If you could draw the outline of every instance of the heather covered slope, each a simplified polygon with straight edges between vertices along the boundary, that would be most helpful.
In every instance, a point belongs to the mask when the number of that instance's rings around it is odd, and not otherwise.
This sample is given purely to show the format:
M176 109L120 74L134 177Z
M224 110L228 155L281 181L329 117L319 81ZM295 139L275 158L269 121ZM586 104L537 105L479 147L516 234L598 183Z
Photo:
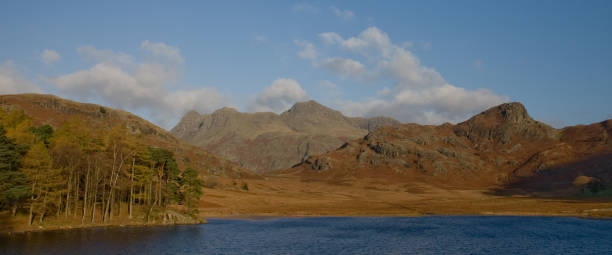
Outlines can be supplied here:
M230 177L242 177L253 176L251 172L229 161L217 157L204 150L180 141L167 131L133 114L123 111L105 107L99 105L75 102L51 95L31 94L21 94L19 95L0 95L0 106L7 110L20 109L33 118L34 124L48 124L56 128L69 120L78 119L95 128L109 129L116 125L127 127L132 133L139 134L144 143L150 146L166 148L174 153L180 168L192 167L205 175L210 175Z
M299 163L309 156L323 153L336 149L345 142L362 137L370 131L382 126L398 124L396 120L390 118L378 117L368 119L347 117L314 101L297 103L290 109L280 115L268 112L256 113L242 113L230 108L222 108L210 114L201 115L194 111L188 112L171 132L177 137L187 142L205 149L217 155L231 160L249 169L261 172L278 169L287 168Z
M493 188L500 192L512 191L569 194L598 182L605 186L611 184L612 161L610 156L612 152L612 142L609 138L612 133L611 120L586 126L567 127L559 130L532 119L520 103L507 103L492 108L456 125L425 126L413 124L407 124L383 127L368 134L365 138L349 142L337 150L321 155L309 157L304 163L284 172L299 176L304 180L317 180L349 183L357 179L370 178L389 183L420 182L441 186ZM589 180L580 184L575 181L582 175Z

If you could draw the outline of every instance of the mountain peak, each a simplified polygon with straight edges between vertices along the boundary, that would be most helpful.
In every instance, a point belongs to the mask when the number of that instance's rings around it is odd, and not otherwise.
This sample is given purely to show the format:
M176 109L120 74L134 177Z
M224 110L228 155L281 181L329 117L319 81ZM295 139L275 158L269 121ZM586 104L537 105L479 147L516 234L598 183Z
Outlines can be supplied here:
M474 142L493 141L497 143L507 144L517 139L533 139L537 140L544 139L555 139L557 132L551 127L532 119L523 105L517 102L511 102L495 106L457 125L455 129L455 133L461 136L465 136Z
M293 105L290 109L285 112L290 113L308 113L326 111L333 111L333 110L327 107L320 104L314 100L307 100L309 101L298 102Z
M486 110L459 124L460 125L467 123L478 123L485 126L495 126L505 124L522 124L531 122L535 122L529 115L525 107L521 103L517 102L509 102L494 106Z
M191 119L198 118L202 115L201 114L194 110L191 110L184 114L183 118L187 119Z
M246 167L259 171L273 170L290 167L300 162L309 156L319 154L336 149L344 143L364 136L370 131L380 126L399 123L393 119L380 117L371 119L346 117L340 112L327 107L313 100L295 103L291 108L279 115L272 112L241 113L232 108L225 107L216 111L212 114L206 114L196 118L191 121L183 120L171 131L178 137L219 155L235 161Z
M500 120L515 123L520 123L526 121L534 121L528 114L526 109L521 103L517 102L511 102L509 103L505 103L489 109L484 112L485 116L496 117Z
M215 113L219 112L220 113L235 113L239 112L234 108L230 107L223 107L219 109L214 112Z

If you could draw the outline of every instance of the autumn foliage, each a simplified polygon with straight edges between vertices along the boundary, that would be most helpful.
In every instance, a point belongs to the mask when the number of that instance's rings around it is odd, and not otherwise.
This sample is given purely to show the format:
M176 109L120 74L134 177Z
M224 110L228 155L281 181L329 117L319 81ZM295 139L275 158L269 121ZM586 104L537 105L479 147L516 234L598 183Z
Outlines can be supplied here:
M197 205L202 192L203 181L199 179L198 172L190 168L180 171L172 152L164 148L154 148L144 145L138 135L119 125L106 129L96 129L77 119L71 120L54 129L50 125L33 126L30 118L21 111L5 111L0 109L0 211L8 210L13 215L26 214L29 225L42 223L49 217L74 221L78 219L83 224L99 224L111 222L116 217L135 219L145 222L164 220L164 212L171 209L193 215L197 213Z

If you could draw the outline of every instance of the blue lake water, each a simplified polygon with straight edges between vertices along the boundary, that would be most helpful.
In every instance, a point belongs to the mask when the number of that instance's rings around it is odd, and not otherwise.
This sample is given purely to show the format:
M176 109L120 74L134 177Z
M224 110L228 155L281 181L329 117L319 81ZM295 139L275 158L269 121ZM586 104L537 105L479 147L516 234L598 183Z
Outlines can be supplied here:
M364 218L342 217L300 218L280 218L260 220L240 220L210 219L209 224L180 226L158 227L101 228L19 234L10 236L0 236L0 254L612 254L612 221L571 218L538 217L456 216L434 216L430 217L382 217Z

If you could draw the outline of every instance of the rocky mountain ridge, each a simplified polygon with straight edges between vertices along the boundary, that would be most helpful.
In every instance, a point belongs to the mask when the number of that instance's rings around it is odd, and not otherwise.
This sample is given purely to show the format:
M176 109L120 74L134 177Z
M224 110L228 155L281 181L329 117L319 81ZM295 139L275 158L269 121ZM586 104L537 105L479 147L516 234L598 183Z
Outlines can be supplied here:
M562 192L570 193L594 183L605 185L612 185L612 120L592 124L555 129L531 118L521 103L506 103L489 109L457 125L445 124L437 126L406 124L383 127L370 133L362 139L351 141L334 151L325 154L309 157L301 164L293 168L281 172L300 176L306 180L318 180L334 182L350 181L356 178L371 178L386 182L421 181L446 186L473 187L498 187L498 192L508 192L512 190L526 192ZM580 184L582 180L590 180Z
M371 131L382 126L400 124L396 120L384 117L377 117L368 119L346 117L339 112L312 101L296 103L293 107L279 115L271 112L249 113L242 113L227 107L218 110L210 114L201 115L194 111L188 112L170 132L182 140L238 163L247 168L262 172L290 167L300 162L307 157L333 150L348 141L362 137Z

